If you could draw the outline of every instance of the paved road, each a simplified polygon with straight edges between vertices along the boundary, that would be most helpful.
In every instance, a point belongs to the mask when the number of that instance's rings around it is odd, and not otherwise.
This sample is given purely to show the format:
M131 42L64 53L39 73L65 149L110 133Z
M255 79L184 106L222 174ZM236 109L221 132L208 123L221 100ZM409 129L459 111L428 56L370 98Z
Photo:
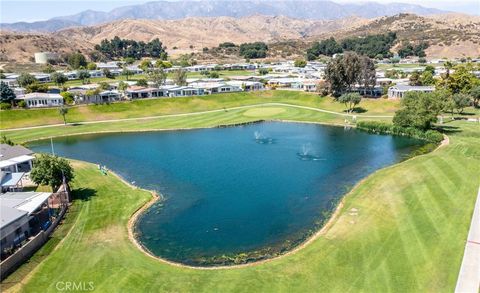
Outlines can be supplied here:
M257 104L242 106L212 110L196 112L152 116L133 118L116 119L106 120L89 121L69 123L67 124L92 124L101 123L120 122L124 121L147 120L165 118L178 117L199 115L211 113L222 112L226 110L234 110L252 108L264 106L283 106L302 109L310 110L325 113L333 114L348 117L356 116L366 118L391 118L394 116L378 115L354 115L345 113L341 113L312 107L302 106L283 103L260 103L262 104ZM4 129L0 129L3 132L22 130L35 129L53 127L62 126L65 124L52 124L48 125L34 126L28 127L16 128Z
M455 292L458 293L478 293L480 289L480 187L479 189L471 224L465 248L464 255L457 282Z

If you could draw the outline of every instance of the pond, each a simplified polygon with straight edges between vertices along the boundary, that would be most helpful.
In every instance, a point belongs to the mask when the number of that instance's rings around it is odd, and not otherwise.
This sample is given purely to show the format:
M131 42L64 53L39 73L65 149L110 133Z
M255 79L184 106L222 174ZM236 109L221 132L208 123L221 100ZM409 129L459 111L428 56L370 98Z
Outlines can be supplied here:
M376 170L400 161L424 144L420 141L408 138L368 134L354 129L308 124L266 122L235 127L172 131L86 135L54 139L54 149L58 155L105 165L127 180L141 187L159 192L166 200L156 202L139 217L135 227L138 241L151 253L162 258L189 265L221 265L248 262L275 256L293 248L317 230L327 220L337 201L360 180ZM29 145L35 152L51 152L50 141L41 141Z

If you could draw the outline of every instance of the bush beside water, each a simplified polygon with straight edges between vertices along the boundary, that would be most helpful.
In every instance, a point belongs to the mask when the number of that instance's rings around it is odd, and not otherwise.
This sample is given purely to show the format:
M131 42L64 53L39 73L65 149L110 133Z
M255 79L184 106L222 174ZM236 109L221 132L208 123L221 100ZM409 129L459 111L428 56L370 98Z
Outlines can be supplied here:
M431 130L423 131L416 128L410 127L403 127L390 124L382 122L372 121L359 121L357 124L357 128L364 131L371 133L382 134L387 134L401 136L405 136L423 140L431 143L438 144L443 140L443 134L435 130Z

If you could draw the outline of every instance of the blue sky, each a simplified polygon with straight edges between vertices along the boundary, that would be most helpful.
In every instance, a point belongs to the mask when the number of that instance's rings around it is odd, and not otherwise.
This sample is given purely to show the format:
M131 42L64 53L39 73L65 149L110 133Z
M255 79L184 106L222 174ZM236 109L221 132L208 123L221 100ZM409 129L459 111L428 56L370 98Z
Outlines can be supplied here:
M122 0L118 1L112 0L85 0L81 1L75 0L51 0L47 1L41 0L0 0L0 22L34 21L41 20L45 20L57 16L61 16L73 14L89 9L100 11L108 11L121 6L144 3L149 1L141 0ZM457 1L447 0L391 0L373 0L372 2L386 3L391 2L395 2L412 3L445 10L461 12L480 15L480 0L461 0ZM335 2L361 2L363 1L345 0L332 0Z

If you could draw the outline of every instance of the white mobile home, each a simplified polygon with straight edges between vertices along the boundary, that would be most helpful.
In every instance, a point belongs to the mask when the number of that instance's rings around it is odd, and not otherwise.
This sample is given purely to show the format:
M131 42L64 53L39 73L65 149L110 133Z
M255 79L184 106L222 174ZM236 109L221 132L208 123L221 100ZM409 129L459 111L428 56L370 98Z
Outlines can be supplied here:
M28 108L54 107L57 107L63 105L63 98L60 94L44 93L40 93L34 92L36 93L31 93L27 94L22 97L17 97L17 100L24 100Z

